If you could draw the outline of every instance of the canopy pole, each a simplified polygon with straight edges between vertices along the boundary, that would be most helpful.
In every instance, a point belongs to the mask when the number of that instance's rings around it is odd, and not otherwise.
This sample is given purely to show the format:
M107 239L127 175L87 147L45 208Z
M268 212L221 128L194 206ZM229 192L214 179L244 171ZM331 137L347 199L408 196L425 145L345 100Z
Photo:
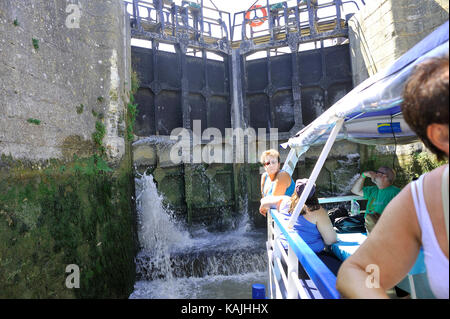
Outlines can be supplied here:
M294 148L292 148L289 153L285 161L285 163L283 166L282 170L287 172L291 177L294 171L299 158L303 153L302 152L299 156L296 149Z
M301 195L299 200L289 221L288 228L292 229L302 209L311 190L313 185L316 181L319 174L329 153L344 122L344 119L339 119L336 123L322 151L310 176L303 192Z

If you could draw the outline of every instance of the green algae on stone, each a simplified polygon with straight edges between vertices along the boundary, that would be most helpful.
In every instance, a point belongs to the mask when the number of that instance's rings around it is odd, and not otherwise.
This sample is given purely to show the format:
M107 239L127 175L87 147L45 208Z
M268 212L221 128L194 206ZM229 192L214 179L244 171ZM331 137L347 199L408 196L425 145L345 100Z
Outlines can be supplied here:
M0 183L0 264L2 271L0 275L0 298L127 298L132 291L135 278L134 258L137 245L135 234L134 208L130 198L134 192L131 170L127 169L129 163L125 160L122 166L113 171L105 168L99 158L92 157L68 163L54 163L42 170L32 169L23 165L0 169L0 179L6 183ZM68 264L77 264L80 269L80 289L68 289L65 285L66 274L65 269Z

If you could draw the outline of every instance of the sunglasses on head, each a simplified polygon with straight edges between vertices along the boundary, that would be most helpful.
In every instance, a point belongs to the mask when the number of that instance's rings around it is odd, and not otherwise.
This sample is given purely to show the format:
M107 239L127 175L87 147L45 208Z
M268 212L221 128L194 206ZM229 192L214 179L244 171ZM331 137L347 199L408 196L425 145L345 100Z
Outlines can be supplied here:
M376 174L379 174L386 175L386 173L381 171L376 171Z
M270 160L272 161L268 161L264 163L264 166L269 166L271 163L273 165L278 164L278 161L274 160Z

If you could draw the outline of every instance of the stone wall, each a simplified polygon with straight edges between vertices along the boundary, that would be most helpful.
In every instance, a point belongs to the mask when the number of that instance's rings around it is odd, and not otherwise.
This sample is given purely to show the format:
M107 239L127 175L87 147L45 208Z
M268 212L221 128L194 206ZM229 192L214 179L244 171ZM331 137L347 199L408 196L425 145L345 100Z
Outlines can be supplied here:
M129 129L132 121L128 112L131 88L130 67L129 23L121 1L89 0L70 1L62 0L49 1L39 0L22 1L4 0L0 2L0 243L0 298L127 298L132 291L135 279L134 257L137 249L135 231L134 189ZM78 265L80 288L67 285L67 265Z
M96 130L96 123L100 118L106 129L104 144L110 159L119 160L125 153L125 120L123 99L127 93L130 81L123 76L129 73L129 51L124 40L126 26L119 1L78 1L79 5L69 6L70 2L62 0L49 2L41 0L25 1L6 0L0 3L0 63L1 68L0 83L0 153L18 159L35 160L58 159L72 159L73 154L90 155L95 151L91 136Z
M349 37L350 43L354 86L387 67L418 42L449 19L449 0L372 0L366 2L365 6L349 20Z
M174 164L170 159L170 154L175 144L169 142L167 137L142 139L133 144L134 163L141 173L146 172L152 174L157 184L159 192L163 195L166 205L177 214L179 218L186 221L190 224L197 224L201 223L213 230L222 230L232 227L243 215L248 214L253 225L264 227L266 223L265 219L258 213L261 195L260 190L260 178L265 169L258 163L261 152L248 152L244 148L245 156L249 161L238 164L232 162L208 164L204 162L197 164L184 163ZM361 145L345 141L336 142L316 182L319 196L342 195L348 195L356 176L360 171L360 151ZM310 149L300 160L293 174L293 179L309 177L320 154L323 146L315 146ZM289 151L283 149L278 145L286 141L280 140L272 142L272 147L278 149L283 165ZM217 147L223 147L224 152L233 153L231 144L221 144ZM257 150L258 144L254 141L249 143L249 149ZM207 149L207 145L195 146L205 154ZM188 185L193 185L192 190Z

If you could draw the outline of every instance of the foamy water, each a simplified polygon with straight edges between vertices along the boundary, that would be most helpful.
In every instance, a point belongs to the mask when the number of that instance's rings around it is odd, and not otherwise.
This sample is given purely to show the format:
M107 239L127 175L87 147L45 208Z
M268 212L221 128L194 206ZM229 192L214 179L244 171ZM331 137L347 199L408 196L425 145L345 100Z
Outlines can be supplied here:
M261 283L266 284L267 280L265 245L265 230L253 230L249 223L248 214L244 212L241 219L236 221L236 228L227 232L213 233L201 227L189 232L181 222L176 220L175 214L163 206L163 197L158 193L156 185L151 175L143 175L136 179L136 198L139 227L138 231L141 250L136 260L138 276L145 278L150 277L155 280L140 280L135 283L135 290L129 298L251 298L251 287L253 283ZM199 277L188 271L200 268L206 275Z

